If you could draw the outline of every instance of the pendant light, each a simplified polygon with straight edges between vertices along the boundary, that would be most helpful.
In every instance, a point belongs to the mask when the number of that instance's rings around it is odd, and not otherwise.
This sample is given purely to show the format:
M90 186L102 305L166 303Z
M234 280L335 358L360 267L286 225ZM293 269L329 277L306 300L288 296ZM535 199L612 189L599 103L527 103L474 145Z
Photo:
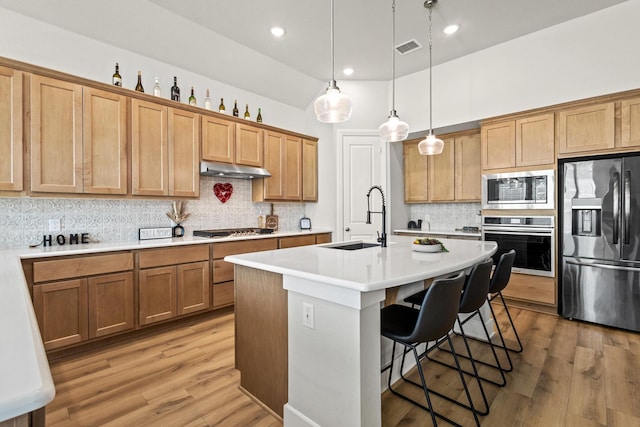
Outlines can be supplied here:
M424 3L424 7L428 8L429 12L429 116L430 124L428 136L418 144L418 150L421 155L436 155L442 153L444 146L444 142L433 134L432 117L432 8L436 0L426 0Z
M378 130L380 137L383 142L396 142L405 140L407 137L409 132L409 128L408 124L400 120L395 109L395 58L396 54L395 43L395 0L392 0L392 13L393 17L392 38L392 110L391 110L387 121L380 126Z
M334 50L334 0L331 0L331 58L332 78L325 93L317 98L314 103L314 108L317 119L321 122L328 123L338 123L346 121L350 118L352 110L352 104L351 99L340 91L336 84L334 72L335 65Z

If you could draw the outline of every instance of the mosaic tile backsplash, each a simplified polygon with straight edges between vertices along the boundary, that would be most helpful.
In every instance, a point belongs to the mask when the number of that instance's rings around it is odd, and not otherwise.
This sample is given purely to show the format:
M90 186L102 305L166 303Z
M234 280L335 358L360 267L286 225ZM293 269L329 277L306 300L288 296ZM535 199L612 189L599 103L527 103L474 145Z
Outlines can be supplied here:
M481 226L480 219L481 203L433 203L431 204L412 204L410 210L411 219L414 221L420 219L424 220L427 214L430 218L431 230L435 231L444 230L450 231L465 226Z
M0 249L7 248L24 247L41 241L43 235L70 234L88 232L91 240L105 242L138 240L138 228L151 227L167 227L172 225L171 220L165 215L171 208L171 200L101 199L79 198L75 199L19 197L21 198L0 198ZM213 177L200 177L200 200L187 200L185 211L191 214L183 223L186 235L191 235L193 230L244 227L258 227L258 215L267 215L270 211L270 203L256 203L251 201L251 181L239 179L224 179ZM299 220L305 213L305 203L274 203L274 213L279 216L279 230L288 231L298 230ZM213 185L219 182L230 182L233 186L233 195L224 205L213 195ZM61 232L49 232L49 219L59 219L61 224Z

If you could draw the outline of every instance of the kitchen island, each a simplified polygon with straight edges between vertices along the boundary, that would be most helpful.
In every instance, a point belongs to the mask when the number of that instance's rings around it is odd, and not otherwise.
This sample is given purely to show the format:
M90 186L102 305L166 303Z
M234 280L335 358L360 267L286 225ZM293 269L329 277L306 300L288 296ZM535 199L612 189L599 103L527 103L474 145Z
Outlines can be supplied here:
M236 303L236 367L241 371L241 387L275 414L283 417L285 426L381 426L381 368L384 363L381 358L380 308L387 295L386 290L417 283L466 269L491 256L497 249L495 242L441 239L450 252L420 253L412 251L412 236L390 236L388 248L376 246L355 250L336 249L340 243L230 256L224 259L235 264Z

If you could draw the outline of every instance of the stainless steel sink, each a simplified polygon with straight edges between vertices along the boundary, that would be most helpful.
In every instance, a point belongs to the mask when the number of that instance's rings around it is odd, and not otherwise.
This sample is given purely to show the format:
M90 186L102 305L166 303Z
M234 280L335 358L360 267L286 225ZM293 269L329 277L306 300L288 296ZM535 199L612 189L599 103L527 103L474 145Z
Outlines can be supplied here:
M347 243L339 245L329 246L325 246L328 248L346 250L356 250L373 247L380 247L380 244L374 243L358 242L354 242L352 243Z

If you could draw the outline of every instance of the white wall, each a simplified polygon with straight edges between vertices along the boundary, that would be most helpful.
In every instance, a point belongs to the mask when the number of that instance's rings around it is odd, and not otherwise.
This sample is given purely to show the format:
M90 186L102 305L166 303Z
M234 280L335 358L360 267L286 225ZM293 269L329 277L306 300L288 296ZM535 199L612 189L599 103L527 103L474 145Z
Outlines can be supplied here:
M637 22L640 12L640 0L630 0L616 6L502 44L435 67L433 71L433 124L435 128L611 93L640 87L640 57L637 53L637 44L640 39L640 27ZM396 79L396 107L402 119L408 122L412 131L428 129L428 70Z

